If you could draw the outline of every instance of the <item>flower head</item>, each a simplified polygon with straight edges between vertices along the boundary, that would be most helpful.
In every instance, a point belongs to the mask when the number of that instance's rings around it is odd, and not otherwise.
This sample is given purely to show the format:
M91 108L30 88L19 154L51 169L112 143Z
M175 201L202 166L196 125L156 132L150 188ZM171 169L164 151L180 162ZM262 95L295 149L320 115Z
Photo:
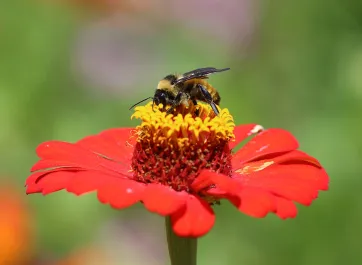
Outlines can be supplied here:
M141 201L149 211L170 217L176 235L196 237L206 234L213 226L215 219L212 205L217 204L223 199L227 199L242 212L255 217L265 217L270 211L281 218L296 217L297 211L294 201L308 206L317 196L319 190L326 190L328 186L328 176L317 160L298 150L298 141L288 132L281 129L264 129L259 125L254 124L235 126L232 117L227 109L220 110L220 115L216 116L208 105L202 105L185 107L181 105L173 115L161 111L162 105L153 107L151 103L137 108L132 117L141 119L141 124L135 128L122 128L106 130L97 135L88 136L75 143L56 141L45 142L36 149L40 160L33 166L31 175L26 181L27 193L41 193L45 195L63 189L78 195L97 190L98 199L103 203L108 203L113 207L119 209L127 207ZM255 136L236 153L231 150L251 135Z
M158 111L153 114L151 104L144 107L138 107L135 113L132 117L142 119L142 124L136 128L137 134L137 138L131 163L134 179L144 183L153 183L171 187L174 191L185 191L193 194L192 183L202 170L207 169L229 176L232 174L231 165L231 154L228 143L234 136L233 131L235 126L233 122L232 117L226 109L222 110L219 116L215 116L208 108L203 110L198 118L182 109L181 112L175 115L166 115L166 113Z

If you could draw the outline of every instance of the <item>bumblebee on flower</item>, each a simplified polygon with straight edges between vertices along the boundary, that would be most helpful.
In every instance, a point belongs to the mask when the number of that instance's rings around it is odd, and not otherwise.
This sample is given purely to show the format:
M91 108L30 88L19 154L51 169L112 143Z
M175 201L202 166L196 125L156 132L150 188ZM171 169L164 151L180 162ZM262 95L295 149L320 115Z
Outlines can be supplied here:
M219 115L215 114L211 105L202 104L176 107L172 115L162 111L162 104L154 107L150 103L137 107L132 117L141 120L141 124L135 128L119 128L106 130L96 135L88 136L75 143L56 141L50 141L40 144L36 150L40 160L32 167L32 173L26 181L27 193L41 193L45 195L63 189L77 195L95 191L100 202L110 204L113 208L120 209L128 207L141 201L146 209L163 216L169 216L174 231L178 236L199 237L210 231L215 221L215 217L212 206L224 199L229 200L239 211L254 217L263 217L272 212L283 219L296 217L297 211L295 203L308 205L317 198L319 190L328 190L328 177L324 169L316 159L298 150L298 142L289 132L282 129L263 129L260 125L252 124L235 126L232 116L227 109L218 109ZM253 136L237 153L232 150L241 142Z

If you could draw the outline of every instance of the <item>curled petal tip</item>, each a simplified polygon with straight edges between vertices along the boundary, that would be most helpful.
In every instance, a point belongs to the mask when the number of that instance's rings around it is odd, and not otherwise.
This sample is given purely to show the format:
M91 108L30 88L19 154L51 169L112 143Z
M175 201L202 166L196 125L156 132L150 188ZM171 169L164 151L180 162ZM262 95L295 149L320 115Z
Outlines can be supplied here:
M258 133L264 130L264 127L261 125L255 125L253 129L250 131L249 135L253 134Z

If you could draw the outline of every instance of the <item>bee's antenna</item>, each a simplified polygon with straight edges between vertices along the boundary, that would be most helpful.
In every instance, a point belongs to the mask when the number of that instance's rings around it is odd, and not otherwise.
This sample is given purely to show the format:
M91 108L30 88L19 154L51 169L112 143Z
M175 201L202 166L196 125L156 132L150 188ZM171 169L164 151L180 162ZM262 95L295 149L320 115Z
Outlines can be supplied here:
M146 98L138 102L130 107L129 110L130 110L139 104L149 99L153 99L153 97L150 97Z

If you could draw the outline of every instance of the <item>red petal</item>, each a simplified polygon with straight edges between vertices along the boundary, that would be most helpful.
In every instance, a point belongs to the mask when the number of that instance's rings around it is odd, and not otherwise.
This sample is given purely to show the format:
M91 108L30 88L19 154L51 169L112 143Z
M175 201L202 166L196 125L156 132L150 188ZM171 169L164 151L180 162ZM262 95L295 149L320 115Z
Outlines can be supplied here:
M114 129L109 129L101 132L99 135L111 141L115 144L121 147L123 147L125 142L129 142L130 145L134 145L136 143L136 139L132 133L135 129L133 128L112 128Z
M285 163L293 163L291 162L297 163L304 162L309 163L318 167L322 167L318 160L299 150L293 150L293 151L283 154L272 159L275 163L280 163L278 164Z
M69 183L71 179L75 173L71 171L59 171L50 174L39 181L38 185L42 186L42 194L45 195L64 189Z
M77 195L82 195L82 194L96 190L106 183L111 179L112 182L115 177L110 175L108 175L98 171L90 171L86 170L88 171L79 171L75 173L66 188L68 192L71 192Z
M123 179L119 178L108 178L106 182L98 189L98 198L100 202L110 204L114 208L119 209L128 207L138 202L142 199L143 193L145 186L142 184L132 180Z
M117 129L111 129L103 132L99 134L86 137L77 142L77 145L108 158L122 165L123 169L123 173L128 175L130 167L131 160L133 153L133 148L132 144L135 144L135 138L130 138L131 134L132 128L121 128Z
M235 168L234 173L235 173L233 177L237 179L244 178L249 175L264 170L264 171L267 170L268 167L275 166L275 160L273 157L273 160L269 159L261 160L250 162L243 164L241 168Z
M37 172L31 174L26 180L25 185L32 185L37 184L40 180L41 179L47 175L53 172L62 171L66 170L70 171L79 170L76 168L69 167L65 168L64 167L62 168L56 168L45 171Z
M214 213L209 204L205 201L199 198L189 194L186 201L186 205L176 212L170 216L174 232L179 236L186 237L199 237L204 235L211 230L213 226L215 221L215 217Z
M298 143L292 134L287 131L280 129L268 129L258 134L241 148L233 157L233 168L240 168L244 164L249 161L255 160L262 157L266 155L284 152L288 152L294 150L298 148Z
M241 188L241 184L240 183L225 175L206 170L203 170L200 174L193 182L191 186L195 192L199 192L204 189L208 188L212 185L216 185L217 188L227 193L233 193L231 194L237 193L239 192Z
M133 153L133 149L136 143L136 136L131 133L136 129L132 128L114 128L116 129L111 129L101 132L99 135L104 138L109 140L112 144L116 145L118 150L119 150L118 160L122 162L122 161L127 162L131 160Z
M274 170L281 170L280 173L282 173L288 170L289 177L304 179L316 184L319 190L328 190L328 185L329 179L327 174L318 161L314 158L298 150L295 150L290 152L273 158L272 160L270 159L261 160L253 162L249 162L245 164L240 168L235 170L235 173L233 177L242 181L246 179L250 185L255 181L259 181L259 178L255 177L255 173L264 172L269 172L268 170L276 171Z
M245 185L249 187L258 187L274 194L300 203L308 206L318 195L318 190L325 190L328 186L328 178L324 170L310 165L297 164L293 165L287 165L279 165L271 166L263 170L247 175L240 176L239 179Z
M158 213L163 216L167 216L177 211L186 204L187 197L187 193L183 192L177 192L168 187L164 186L160 184L148 184L143 195L142 200L146 209L152 212Z
M230 193L226 192L223 190L219 188L216 187L214 188L207 189L204 193L211 196L218 198L227 198L227 196L232 194L234 193Z
M292 218L296 217L297 213L297 208L293 202L289 200L279 197L274 197L274 198L276 205L277 210L276 208L275 214L282 219L291 218Z
M109 173L116 173L116 175L123 175L124 177L128 177L122 173L124 171L124 167L117 163L109 160L101 156L91 152L75 144L65 142L57 141L49 141L51 142L46 142L39 145L36 150L39 157L45 160L51 160L68 162L70 166L74 166L75 164L82 168L107 171Z
M277 196L273 195L267 191L260 189L247 187L249 188L246 188L236 196L228 195L223 197L227 199L236 207L242 212L250 216L257 218L261 218L265 217L268 213L272 212L282 219L290 218L294 218L297 214L297 208L293 202L284 198Z
M261 160L254 161L245 163L246 164L239 165L239 168L233 168L236 173L246 174L250 174L257 171L263 170L270 166L277 164L302 164L307 165L307 164L316 166L322 169L322 167L318 160L298 150L294 150L287 153L281 154L277 156L272 158L268 158Z
M294 179L297 181L304 181L308 183L312 186L319 190L328 190L329 178L326 172L323 168L320 168L306 164L285 164L276 166L275 171L279 171L276 174Z
M257 188L246 188L239 193L237 197L229 196L228 199L242 212L253 217L260 218L264 217L270 212L275 212L277 208L273 196L269 193Z
M36 185L27 185L26 188L26 192L27 196L28 194L39 193L40 193L42 189L40 189L42 188Z
M49 161L53 159L57 160L75 162L81 165L87 165L92 164L89 162L99 162L102 158L74 144L60 141L49 141L41 144L37 147L36 151L39 157Z
M31 173L32 172L40 170L43 170L51 168L62 168L63 170L67 168L81 168L78 163L72 163L67 161L49 160L39 160L39 161L35 163L31 169Z
M240 143L248 137L253 134L260 132L264 128L260 125L254 124L248 124L246 125L242 125L236 126L234 130L235 139L236 140L229 143L229 148L232 149L234 148Z
M34 177L36 181L30 181L27 183L27 187L26 192L28 194L42 192L44 196L45 195L46 195L53 192L61 190L67 187L68 184L74 173L74 171L56 171L52 172L39 172L40 174L35 173L37 176Z

